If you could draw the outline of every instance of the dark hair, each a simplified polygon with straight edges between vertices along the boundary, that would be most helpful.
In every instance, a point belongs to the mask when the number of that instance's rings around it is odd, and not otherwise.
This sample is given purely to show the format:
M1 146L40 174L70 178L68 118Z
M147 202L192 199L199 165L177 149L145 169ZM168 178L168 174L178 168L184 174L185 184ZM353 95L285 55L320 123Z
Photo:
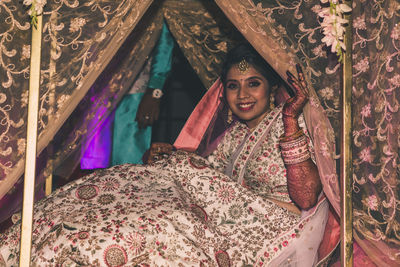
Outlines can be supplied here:
M278 84L282 83L282 79L280 77L275 71L258 53L249 43L241 43L232 49L227 53L225 61L222 67L221 76L221 80L224 86L226 85L226 80L227 74L231 67L237 64L244 59L260 73L263 77L267 79L271 87Z

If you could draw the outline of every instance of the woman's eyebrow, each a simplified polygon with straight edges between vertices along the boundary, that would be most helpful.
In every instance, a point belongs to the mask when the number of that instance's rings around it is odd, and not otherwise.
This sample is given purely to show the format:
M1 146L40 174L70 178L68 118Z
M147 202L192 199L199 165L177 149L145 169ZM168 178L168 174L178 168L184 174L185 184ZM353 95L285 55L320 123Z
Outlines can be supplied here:
M244 79L245 81L253 79L257 79L261 80L262 78L259 76L252 76ZM237 82L241 80L244 80L242 79L227 79L226 82Z
M252 76L248 78L246 78L246 81L252 79L261 79L259 80L263 79L259 76Z

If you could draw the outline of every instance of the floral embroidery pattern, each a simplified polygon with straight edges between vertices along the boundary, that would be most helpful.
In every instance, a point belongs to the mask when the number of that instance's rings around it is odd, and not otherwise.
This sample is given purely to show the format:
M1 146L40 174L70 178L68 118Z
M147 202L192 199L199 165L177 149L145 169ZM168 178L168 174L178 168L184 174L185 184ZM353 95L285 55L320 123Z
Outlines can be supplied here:
M104 260L107 266L109 267L122 266L126 264L127 262L127 254L125 250L121 247L117 245L112 245L108 247L107 248L104 253Z
M353 118L353 167L354 171L353 194L353 221L355 232L367 242L371 242L370 246L379 247L386 247L386 249L378 249L374 252L380 256L385 255L389 265L392 259L394 266L400 259L400 255L393 251L398 251L400 235L398 230L400 226L400 219L398 206L400 205L398 180L399 176L399 131L400 119L398 94L400 86L399 78L400 68L400 15L398 11L398 1L389 1L382 3L374 1L356 1L353 6L353 114L361 114Z
M286 169L282 159L280 153L276 148L279 142L279 138L283 133L283 124L281 114L274 118L271 113L271 116L266 116L259 126L253 132L248 141L244 146L242 153L238 157L237 163L234 165L233 174L233 179L237 179L240 170L245 169L243 176L243 184L261 196L274 198L286 202L291 202L286 185L286 180L281 178L286 176ZM224 168L228 163L226 159L231 159L234 152L242 141L248 134L248 127L241 123L236 123L229 134L226 135L224 140L208 158L209 161L213 167L220 170ZM250 152L261 138L261 134L266 128L270 128L268 138L264 139L256 150L251 154ZM299 124L304 130L306 128L303 115L299 117ZM309 146L311 151L313 151L313 146L309 138ZM277 115L281 107L277 107L275 111ZM305 130L306 137L310 135ZM253 136L257 138L250 138Z
M224 203L230 203L235 197L235 192L232 187L224 185L222 185L218 190L218 196L220 200Z
M145 237L141 234L137 232L133 233L131 233L126 237L126 241L128 245L130 250L134 252L135 255L139 255L145 248L146 242Z
M97 196L99 190L97 186L93 185L84 185L77 189L76 194L77 198L85 200L88 200L93 198Z
M279 236L293 233L292 228L299 223L307 224L307 220L300 220L299 216L284 209L243 187L223 174L209 167L199 169L189 164L189 158L198 162L205 160L199 156L178 150L170 156L149 166L131 165L122 165L99 171L69 184L35 205L33 237L33 261L39 265L56 264L78 261L90 266L96 265L121 266L136 263L145 266L159 266L172 265L180 262L185 266L217 266L234 266L244 261L254 265L257 257L254 252L264 253L264 247ZM18 222L0 237L0 257L9 265L13 265L18 259L20 226ZM285 240L279 240L283 247L286 246ZM301 229L296 233L301 235ZM225 251L219 255L218 251Z

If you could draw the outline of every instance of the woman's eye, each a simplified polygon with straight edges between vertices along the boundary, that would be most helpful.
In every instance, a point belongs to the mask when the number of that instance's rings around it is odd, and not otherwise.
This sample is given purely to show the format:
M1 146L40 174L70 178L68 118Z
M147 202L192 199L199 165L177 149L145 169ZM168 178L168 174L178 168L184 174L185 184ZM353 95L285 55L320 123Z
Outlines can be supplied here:
M236 84L232 83L231 83L227 85L227 88L233 90L231 89L236 89L237 88Z
M260 84L260 82L256 81L251 81L250 83L249 81L249 86L252 87L258 87Z

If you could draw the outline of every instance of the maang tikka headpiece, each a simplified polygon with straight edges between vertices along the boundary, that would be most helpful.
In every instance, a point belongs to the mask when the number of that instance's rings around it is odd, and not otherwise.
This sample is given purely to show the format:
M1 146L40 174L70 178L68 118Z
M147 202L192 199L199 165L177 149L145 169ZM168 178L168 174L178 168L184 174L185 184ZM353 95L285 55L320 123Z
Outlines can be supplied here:
M238 63L237 67L240 73L245 74L246 74L249 69L250 66L249 65L245 58L244 58Z

